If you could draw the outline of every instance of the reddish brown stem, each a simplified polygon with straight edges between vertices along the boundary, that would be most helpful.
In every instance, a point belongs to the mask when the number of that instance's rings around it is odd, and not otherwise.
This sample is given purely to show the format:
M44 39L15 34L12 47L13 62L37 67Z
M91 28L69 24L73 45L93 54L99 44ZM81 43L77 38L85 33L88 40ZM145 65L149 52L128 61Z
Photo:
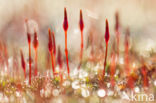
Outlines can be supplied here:
M56 55L56 47L55 40L55 36L54 32L52 32L52 36L53 48L54 55Z
M55 35L53 31L52 33L52 40L53 44L52 42L53 46L53 54L54 60L53 58L54 64L54 68L56 64L55 60L56 58L55 59L56 55L56 48L55 39Z
M81 31L81 50L80 55L80 59L82 62L83 52L83 31Z
M117 42L117 57L119 57L119 43L120 39L119 26L120 26L119 21L119 16L118 12L116 12L115 17L115 21L116 21L115 25L115 29Z
M53 52L51 50L50 55L51 53L51 58L52 66L53 74L55 77L55 72L54 61Z
M148 85L148 81L146 73L143 77L143 81L144 87L147 87Z
M38 39L36 30L35 29L34 35L34 39L33 44L35 52L35 67L34 76L37 76L37 71L38 73L37 66L37 55L38 43Z
M68 61L68 55L67 42L67 31L65 31L65 51L66 59L67 67L68 77L70 73L70 71Z
M105 72L107 61L107 50L108 52L107 47L108 49L108 44L106 42L106 49L105 54L104 65L103 74L103 78L105 76Z
M61 83L63 79L62 74L62 67L63 63L62 60L62 56L60 48L60 46L58 46L58 49L57 62L59 66L60 72Z
M37 65L37 49L35 49L35 70L34 74L36 77L38 72Z
M31 43L29 43L29 83L31 86Z
M63 63L62 60L62 54L61 53L60 46L58 46L58 51L57 58L57 62L60 68L60 72L61 71Z
M8 52L6 43L2 44L4 45L4 53L6 61L7 69L8 67Z
M132 75L129 75L128 80L128 87L132 89L134 88L134 80Z
M143 76L143 86L146 87L148 86L148 82L147 73L146 67L144 66L141 71L141 72Z
M111 77L111 84L113 88L115 84L115 82L114 77L116 65L116 57L115 53L112 53L111 60L111 68L110 66L111 70L110 72L112 73L110 73Z
M119 46L120 44L119 45L120 38L119 34L120 36L119 31L116 31L116 35L117 43L117 58L119 58Z
M130 71L129 66L129 37L130 33L128 27L126 31L125 42L125 66L127 75L129 75Z
M82 63L83 51L83 31L81 31L81 44L80 48L81 46L80 55L80 63L78 67L79 70L80 68Z

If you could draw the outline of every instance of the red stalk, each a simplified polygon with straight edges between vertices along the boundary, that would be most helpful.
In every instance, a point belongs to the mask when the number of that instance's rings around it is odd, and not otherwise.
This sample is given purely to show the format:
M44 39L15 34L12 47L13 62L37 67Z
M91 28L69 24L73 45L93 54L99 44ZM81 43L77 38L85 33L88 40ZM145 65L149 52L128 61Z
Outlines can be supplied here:
M53 43L51 33L50 27L48 30L49 32L49 41L48 46L51 57L51 61L52 65L53 74L55 77L55 70L54 63L53 50Z
M60 76L62 82L62 68L63 64L62 60L62 56L60 48L60 46L58 46L58 53L57 58L57 62L59 66L60 72Z
M52 66L53 72L54 77L55 75L55 70L54 61L53 52L51 51L50 53L51 57Z
M131 70L130 72L129 63L129 41L130 33L129 28L127 28L125 38L125 65L126 73L128 77L128 81L127 81L128 83L128 87L132 89L134 88L135 78L134 80L133 74L130 74Z
M58 46L58 52L57 61L61 71L63 64L62 60L62 56L60 48L60 46Z
M28 43L29 47L29 84L31 84L31 43L30 42Z
M8 52L6 43L2 44L4 45L4 53L6 61L7 69L8 67Z
M35 67L34 76L37 76L37 71L38 73L37 66L37 55L38 43L38 38L36 30L35 29L34 35L34 39L33 44L35 52Z
M128 28L127 28L126 32L125 41L125 66L127 74L128 76L130 72L129 65L129 40L130 32Z
M115 17L116 24L115 25L115 30L117 42L117 55L119 58L119 44L120 38L119 25L120 27L119 20L119 16L118 12L116 12Z
M108 47L109 35L109 29L108 20L106 18L106 25L105 38L106 47L105 58L104 63L103 76L105 76L105 71L107 60L107 53L108 49L107 51Z
M21 49L20 51L21 57L21 65L23 69L24 72L24 76L26 80L26 66L23 53Z
M30 32L29 34L27 30L27 37L29 49L29 83L31 86L31 37ZM27 28L28 30L28 23L27 25L28 21L27 19L25 20Z
M115 86L115 82L114 77L116 65L116 56L114 52L113 52L111 56L111 65L110 70L111 68L110 72L111 78L111 84L113 88Z
M80 58L80 65L79 68L81 66L83 54L83 34L84 24L83 19L82 10L80 10L80 19L79 23L81 34L81 45Z
M55 63L56 51L56 46L55 39L55 35L53 31L52 34L52 43L53 41L52 45L53 43L53 48L54 60L54 66L55 68Z
M128 79L127 83L128 81L128 87L132 89L134 88L134 81L135 83L133 76L131 75L133 74L129 75Z
M65 7L64 10L64 19L63 26L65 34L65 51L66 59L67 67L68 77L70 73L70 71L68 61L68 55L67 42L67 35L68 25L67 12Z
M144 87L148 87L149 84L148 84L147 71L146 67L144 65L143 68L142 67L141 72L143 76L143 85Z

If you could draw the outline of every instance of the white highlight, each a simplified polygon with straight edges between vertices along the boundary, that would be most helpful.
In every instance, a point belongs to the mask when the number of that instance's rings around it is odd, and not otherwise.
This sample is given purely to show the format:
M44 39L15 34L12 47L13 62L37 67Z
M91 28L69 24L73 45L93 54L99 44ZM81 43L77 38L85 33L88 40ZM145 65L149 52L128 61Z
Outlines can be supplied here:
M100 89L97 91L97 95L100 97L104 97L106 94L106 93L104 89Z
M86 89L82 88L81 91L82 96L85 97L91 96L90 95L90 93L88 89Z
M135 89L134 89L136 93L139 93L140 91L139 87L135 87Z
M72 82L72 88L75 89L79 89L80 88L79 81L80 80L74 80L76 81Z
M156 86L156 79L154 82L154 86Z
M124 64L124 59L123 58L119 58L119 62L120 64Z
M54 89L52 93L54 97L55 96L58 96L59 94L59 90L58 89Z

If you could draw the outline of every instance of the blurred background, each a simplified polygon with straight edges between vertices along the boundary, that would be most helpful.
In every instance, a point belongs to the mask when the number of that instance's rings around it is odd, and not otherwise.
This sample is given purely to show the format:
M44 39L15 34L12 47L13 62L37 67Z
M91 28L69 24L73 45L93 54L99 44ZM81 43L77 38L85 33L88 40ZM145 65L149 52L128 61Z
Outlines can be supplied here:
M62 25L63 21L64 11L64 7L68 8L67 9L69 23L68 40L68 47L71 55L73 53L78 53L80 48L80 34L78 22L79 22L79 10L82 9L84 18L84 22L85 26L84 31L85 46L87 40L86 40L89 35L91 31L96 38L95 40L95 44L103 43L104 39L103 39L105 31L105 19L108 18L110 28L111 40L115 35L114 29L115 23L115 12L118 11L119 13L119 17L121 28L121 42L124 40L124 36L125 28L129 27L130 29L132 41L135 45L135 49L141 53L144 53L150 50L156 51L156 42L155 44L156 36L156 0L0 0L0 36L1 40L5 41L10 50L9 49L9 54L12 55L12 49L18 52L21 47L27 55L28 53L27 46L27 41L26 30L24 25L24 21L26 18L30 20L30 25L32 29L30 32L33 33L34 28L37 28L38 32L39 40L39 47L40 51L47 51L48 34L48 30L49 26L55 33L56 37L56 44L61 46L62 51L64 51L64 33ZM124 50L121 43L121 51Z

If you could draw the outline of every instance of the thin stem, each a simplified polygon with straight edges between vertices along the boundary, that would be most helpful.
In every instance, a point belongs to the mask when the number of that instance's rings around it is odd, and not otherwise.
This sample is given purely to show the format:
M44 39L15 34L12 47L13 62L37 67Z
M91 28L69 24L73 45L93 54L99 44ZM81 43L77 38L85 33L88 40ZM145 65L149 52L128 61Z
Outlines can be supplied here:
M55 69L56 63L56 59L55 61L56 55L54 53L53 57L54 67Z
M26 70L24 68L24 76L26 80Z
M83 52L83 31L81 31L81 48L80 59L82 62Z
M57 62L59 66L59 71L60 69L59 73L61 80L61 85L62 83L62 79L63 81L62 74L62 56L60 48L60 46L58 46L57 58Z
M148 79L147 81L147 75L145 75L147 74L143 75L144 83L144 87L147 87L148 85L148 81L147 83Z
M65 31L65 52L66 58L67 68L68 76L69 78L70 69L69 68L68 59L68 55L67 42L67 31Z
M127 73L128 76L130 74L129 65L129 51L128 53L129 49L128 50L129 46L128 44L126 45L125 46L125 66Z
M105 58L104 65L103 74L103 78L105 76L105 72L107 60L107 53L108 49L107 51L108 45L106 42L106 47Z
M51 53L51 60L52 66L53 74L55 77L55 70L53 57L53 51L49 52Z
M119 43L120 39L119 34L120 36L119 31L116 31L117 44L117 58L119 58Z
M127 28L125 38L125 65L126 71L126 75L129 75L131 71L130 72L129 61L129 39L130 33L129 28Z
M144 67L143 66L141 73L142 71L143 79L143 86L146 87L148 86L148 81L146 68Z
M111 61L111 65L110 70L111 68L110 74L111 72L110 76L111 74L111 84L113 88L115 84L115 82L114 77L116 65L116 59L115 61L116 57L115 53L112 53Z
M31 43L29 43L29 83L31 86Z
M81 44L80 57L80 63L78 67L79 70L80 68L82 63L83 51L83 31L81 31Z
M37 76L37 71L38 73L37 66L37 47L35 50L35 74L34 72L35 76Z

